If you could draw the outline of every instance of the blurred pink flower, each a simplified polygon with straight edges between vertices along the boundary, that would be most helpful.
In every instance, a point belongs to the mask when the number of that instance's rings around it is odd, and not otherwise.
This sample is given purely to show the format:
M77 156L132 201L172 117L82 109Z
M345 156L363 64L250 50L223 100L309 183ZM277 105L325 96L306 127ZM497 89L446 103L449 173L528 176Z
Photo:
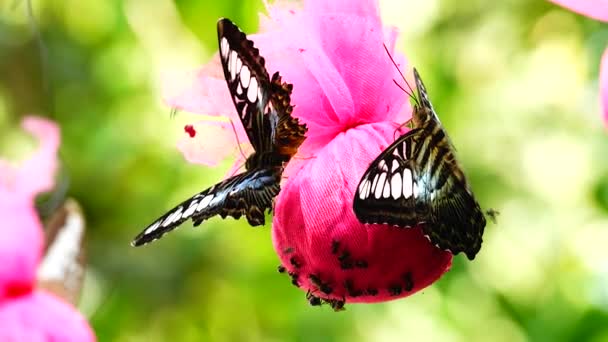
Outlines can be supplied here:
M604 22L608 22L608 0L549 0L556 4L560 5L572 11L591 18ZM600 99L602 104L605 123L608 125L608 49L606 49L603 54L601 61L599 78L600 88Z
M34 208L34 198L38 193L50 190L54 183L54 176L56 169L56 156L59 145L59 130L55 124L44 119L29 116L23 123L23 127L40 140L40 148L29 158L17 166L0 159L0 216L3 220L0 242L0 259L3 263L0 267L0 341L95 341L94 335L83 317L71 306L53 295L34 288L36 273L41 257L44 239L41 224Z
M353 302L377 302L407 296L431 284L451 267L451 253L436 249L422 234L419 228L403 229L380 225L366 226L358 222L353 212L352 203L356 186L371 161L394 140L395 130L411 116L411 108L406 95L392 81L401 77L384 50L383 43L402 67L406 59L393 50L398 33L395 28L383 27L378 11L378 3L373 0L307 0L301 10L287 4L268 6L269 17L261 17L262 34L249 35L265 58L269 72L279 71L286 81L294 85L292 102L295 106L293 114L308 125L307 138L285 171L286 178L275 203L272 235L274 247L285 267L299 287L323 299ZM215 57L213 62L199 71L188 74L184 84L174 77L165 89L165 98L171 106L202 114L224 116L236 123L240 142L247 142ZM206 154L195 159L210 166L212 156ZM201 147L210 140L197 132L195 139L201 138ZM175 91L177 83L186 85ZM216 154L216 158L223 158L227 154Z

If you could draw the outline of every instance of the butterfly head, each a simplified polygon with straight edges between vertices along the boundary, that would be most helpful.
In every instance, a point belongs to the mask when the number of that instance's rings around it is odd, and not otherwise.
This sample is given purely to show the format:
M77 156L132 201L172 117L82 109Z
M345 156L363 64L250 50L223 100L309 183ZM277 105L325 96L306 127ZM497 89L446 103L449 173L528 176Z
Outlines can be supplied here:
M415 127L421 127L425 123L431 120L435 120L439 121L435 111L431 103L425 86L416 68L414 68L413 71L416 85L417 95L418 100L414 108L413 115L412 119Z

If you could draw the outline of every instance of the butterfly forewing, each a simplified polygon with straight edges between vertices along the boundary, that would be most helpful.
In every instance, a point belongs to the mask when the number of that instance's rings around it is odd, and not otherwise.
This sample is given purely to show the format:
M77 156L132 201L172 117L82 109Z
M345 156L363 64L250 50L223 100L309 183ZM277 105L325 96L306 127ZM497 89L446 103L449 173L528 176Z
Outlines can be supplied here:
M131 243L135 246L139 246L160 238L165 234L181 225L184 221L191 219L196 225L213 216L219 215L223 218L230 216L237 219L244 215L252 226L264 225L264 211L271 208L273 197L279 192L279 176L273 170L265 169L257 169L240 174L225 180L195 195L177 206L156 220L142 231Z
M268 73L265 67L265 59L259 55L259 51L240 29L228 19L220 19L217 24L219 53L225 78L237 111L251 143L256 151L269 150L272 139L270 130L272 125L265 116L266 108L269 97L270 81Z
M51 217L45 225L45 237L46 243L44 256L38 269L37 276L38 286L59 296L75 305L79 299L84 277L85 259L84 245L85 225L84 217L77 203L73 199L68 199Z
M469 187L463 172L456 159L454 149L433 108L423 83L418 73L414 69L419 105L415 106L413 115L414 129L400 137L376 158L365 173L356 191L353 206L354 212L360 221L366 223L384 223L404 227L410 227L421 224L424 232L434 244L455 254L463 252L472 260L481 247L482 235L486 223L485 218Z

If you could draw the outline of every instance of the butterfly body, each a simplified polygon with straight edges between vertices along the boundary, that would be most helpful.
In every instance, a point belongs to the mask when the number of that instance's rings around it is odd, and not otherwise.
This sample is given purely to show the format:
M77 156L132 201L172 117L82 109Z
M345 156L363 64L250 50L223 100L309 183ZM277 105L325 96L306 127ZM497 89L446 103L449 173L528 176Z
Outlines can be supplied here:
M372 162L361 180L356 192L353 205L354 211L360 222L386 224L402 227L412 227L421 225L424 233L432 243L455 254L463 252L472 260L481 248L482 236L486 223L483 213L472 192L464 173L455 156L455 150L433 108L419 74L414 70L419 102L414 108L412 119L413 129L403 135L387 148Z
M143 230L131 243L135 246L142 245L159 238L166 233L176 228L185 221L191 219L196 227L205 220L217 215L223 218L230 216L236 219L245 216L250 225L256 226L265 224L265 212L271 209L273 199L280 191L280 182L285 163L290 160L304 140L307 128L291 115L293 110L290 100L293 85L283 82L277 71L270 78L265 66L264 58L259 55L259 51L240 29L228 19L219 19L217 26L220 55L225 78L234 104L254 151L246 160L245 166L246 171L229 178L193 196L166 213Z

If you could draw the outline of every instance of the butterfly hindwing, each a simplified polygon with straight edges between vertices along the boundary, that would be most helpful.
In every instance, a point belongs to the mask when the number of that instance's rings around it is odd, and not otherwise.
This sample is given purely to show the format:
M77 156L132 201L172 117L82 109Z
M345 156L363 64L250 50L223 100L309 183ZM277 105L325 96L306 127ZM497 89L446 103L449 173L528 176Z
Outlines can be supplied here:
M420 170L411 157L416 144L416 139L420 134L420 130L415 129L405 134L383 151L371 164L362 178L356 191L353 206L355 214L362 223L379 223L410 227L420 223L420 218L426 216L429 211L428 203L418 196L420 189L417 181Z
M156 220L142 231L133 241L132 245L139 246L160 238L166 233L180 226L184 221L191 219L196 225L213 216L218 215L223 218L230 216L237 219L244 215L252 226L264 225L264 212L272 207L272 200L279 191L279 175L272 169L258 169L242 173L227 179L195 195L177 206Z
M359 220L364 223L384 223L404 227L410 227L421 224L424 232L433 244L454 254L463 252L472 260L481 247L482 236L486 221L479 205L475 199L462 170L456 159L454 149L434 110L418 72L414 70L419 103L415 106L413 115L414 129L404 134L392 144L373 161L364 175L356 191L353 206L354 211Z

